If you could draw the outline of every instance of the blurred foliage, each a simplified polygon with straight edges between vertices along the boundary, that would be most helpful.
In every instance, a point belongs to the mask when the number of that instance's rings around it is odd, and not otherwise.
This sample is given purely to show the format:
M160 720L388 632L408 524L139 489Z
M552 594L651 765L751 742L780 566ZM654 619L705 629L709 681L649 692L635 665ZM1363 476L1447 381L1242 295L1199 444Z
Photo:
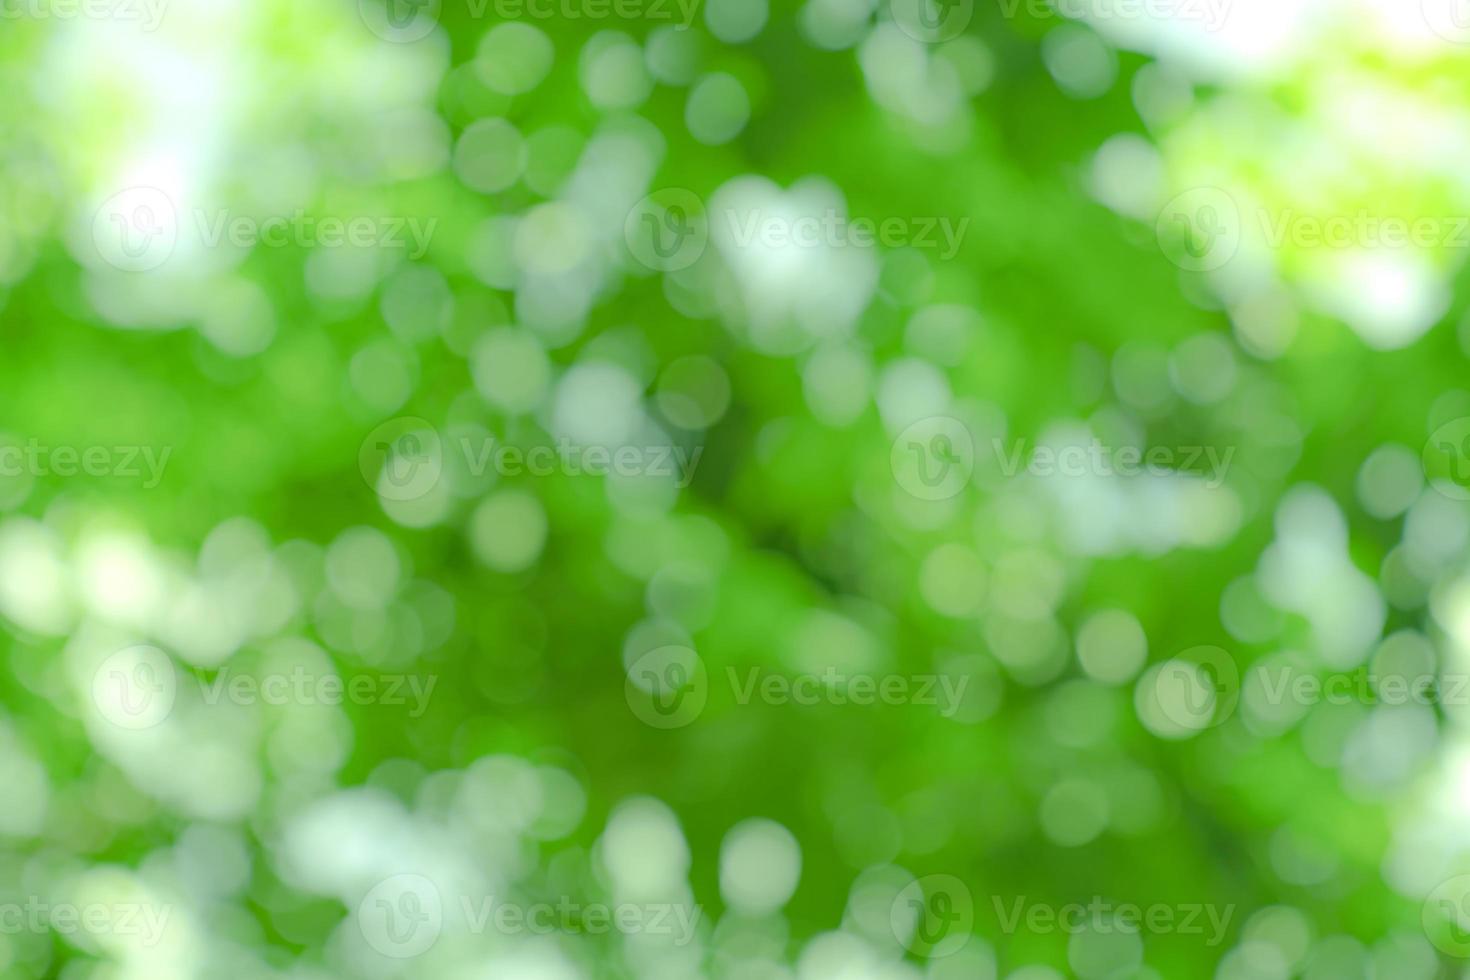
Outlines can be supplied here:
M424 37L385 41L377 6L169 2L156 32L112 19L21 17L5 21L0 203L1 446L107 447L108 472L68 476L27 466L0 475L0 613L8 636L0 767L15 796L0 824L0 901L162 903L175 915L164 941L0 929L0 977L386 976L827 978L1452 977L1454 941L1425 928L1426 897L1464 864L1463 704L1304 703L1296 713L1253 699L1250 668L1289 662L1324 678L1425 654L1446 692L1470 645L1470 495L1425 485L1419 451L1437 430L1469 413L1457 245L1399 254L1259 245L1251 213L1454 215L1470 204L1458 152L1465 117L1455 45L1376 40L1370 5L1352 8L1340 48L1294 21L1292 54L1230 72L1026 5L980 3L959 37L926 45L862 2L714 3L686 31L645 19L530 19L492 44L501 20L450 0ZM690 902L704 911L697 941L670 950L636 937L446 935L422 957L383 956L360 920L376 881L408 873L433 878L443 895ZM851 219L969 222L952 258L927 245L760 250L717 229L723 204L789 219L832 198ZM921 704L741 703L737 678L822 673L969 678L965 702L951 714ZM427 705L206 702L210 683L301 666L346 677L436 679ZM697 450L692 479L475 471L476 450L561 443ZM1221 476L1006 473L1003 449L1017 442L1220 453ZM1228 909L1224 934L1005 929L1001 908L1093 902ZM220 214L253 222L296 214L430 228L425 249L333 247L298 223L285 247L208 246L200 231ZM1157 234L1170 198L1224 186L1245 215L1241 256L1222 268L1190 272ZM710 245L687 269L644 267L625 217L657 188L685 188L710 208ZM137 643L166 650L180 681L170 717L140 731L117 725L96 685L110 656ZM1221 647L1245 679L1238 708L1178 729L1158 721L1155 686L1199 647ZM973 941L955 956L930 955L889 923L910 880L953 875L973 898ZM669 644L698 652L708 703L670 731L641 720L629 667ZM943 500L914 494L897 461L916 422L957 419L974 440L974 476ZM130 271L104 241L113 195L143 185L171 203L179 241L157 267ZM433 491L396 500L372 460L380 425L423 419L440 439ZM789 899L756 914L730 879L782 876L781 847L732 860L732 827L774 820L799 844L800 879ZM689 86L715 72L733 77L750 110L728 139L709 140ZM166 462L155 484L114 464L147 450ZM1081 664L1089 622L1102 658L1122 658L1116 676ZM1272 22L1265 4L1236 3L1241 32ZM1131 624L1147 639L1131 669Z

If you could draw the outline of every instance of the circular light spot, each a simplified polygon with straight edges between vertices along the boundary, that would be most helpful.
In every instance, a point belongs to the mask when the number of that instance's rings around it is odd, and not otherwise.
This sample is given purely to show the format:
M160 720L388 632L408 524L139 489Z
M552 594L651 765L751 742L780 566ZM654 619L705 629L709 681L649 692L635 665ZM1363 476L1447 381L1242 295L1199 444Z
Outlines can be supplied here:
M1090 99L1104 95L1116 81L1118 73L1118 59L1112 48L1092 29L1069 23L1054 28L1043 38L1042 49L1043 61L1061 89L1073 98Z
M469 530L471 544L475 554L489 568L502 573L515 573L530 567L540 556L546 540L548 528L546 514L539 500L531 494L522 490L508 489L490 495L479 504L472 515Z
M554 276L569 272L585 261L591 249L591 232L583 212L575 206L559 201L537 205L524 215L516 228L514 246L517 263L522 270L535 275Z
M705 0L705 20L711 34L721 41L731 44L743 43L752 39L762 30L769 16L768 0Z
M1364 508L1369 514L1380 519L1391 519L1405 512L1417 499L1423 488L1424 476L1419 460L1410 448L1397 444L1386 444L1375 449L1365 461L1358 474L1357 491Z
M1091 678L1106 684L1122 684L1131 679L1143 665L1147 658L1147 638L1141 625L1131 613L1117 608L1094 613L1079 629L1076 640L1077 657L1082 668Z
M693 80L698 69L700 54L700 35L696 32L674 26L664 26L653 31L647 39L645 55L648 69L656 80L668 85L686 85Z
M476 121L464 130L455 146L453 161L453 169L462 182L471 189L485 193L496 193L511 187L520 177L526 163L526 149L524 141L516 127L505 119L491 118Z
M387 284L380 305L380 310L389 328L402 340L415 343L433 338L447 328L453 316L453 298L446 280L438 270L430 266L408 265L400 269Z
M480 43L476 58L476 71L483 82L492 90L507 95L523 94L536 87L551 70L555 53L552 41L536 27L518 22L505 22L490 29Z
M400 575L400 564L397 552L389 539L379 531L364 526L344 530L328 548L325 557L325 574L332 591L347 605L359 610L373 610L385 607L397 591Z
M722 844L720 859L720 891L727 905L738 913L753 916L763 916L777 911L789 901L799 882L801 867L801 849L795 837L784 827L770 820L754 819L739 824L727 834Z
M950 617L961 618L971 616L979 610L984 598L986 582L986 572L980 557L971 549L961 544L949 543L937 547L926 556L920 568L919 587L926 602L939 613Z
M721 72L704 76L691 88L686 105L685 120L691 134L698 142L711 146L718 146L733 140L744 128L750 117L751 107L749 98L743 86L734 76Z
M604 110L631 109L641 104L651 93L653 82L644 65L643 52L631 37L620 32L603 31L590 38L581 52L579 71L582 88L593 105Z
M713 359L702 355L693 355L675 360L666 367L659 378L656 401L663 416L675 425L687 430L704 429L719 421L724 415L730 402L731 391L729 378L723 367Z
M1107 826L1109 808L1106 794L1102 787L1090 781L1081 779L1066 779L1054 785L1043 798L1040 810L1040 823L1045 834L1058 845L1069 847L1081 846L1095 839Z
M476 343L471 360L471 370L476 389L487 402L508 412L525 413L537 407L545 396L551 377L549 361L538 340L526 331L507 326L490 330Z

